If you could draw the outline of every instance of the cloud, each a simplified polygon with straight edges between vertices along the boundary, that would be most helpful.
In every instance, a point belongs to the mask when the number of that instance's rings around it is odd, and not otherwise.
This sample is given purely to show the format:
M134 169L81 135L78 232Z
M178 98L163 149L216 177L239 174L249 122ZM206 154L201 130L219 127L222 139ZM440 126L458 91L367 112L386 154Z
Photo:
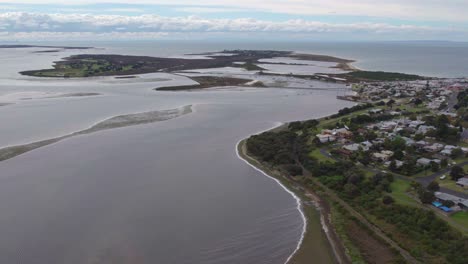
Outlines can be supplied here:
M0 26L7 31L15 32L28 31L71 32L111 32L124 29L129 32L274 32L300 32L304 33L311 32L353 32L358 31L371 33L394 32L424 32L455 31L466 32L462 29L437 28L425 26L405 25L394 25L382 23L368 23L364 22L343 24L337 23L329 23L299 19L278 22L248 18L230 19L208 19L195 16L177 17L167 17L155 15L141 15L135 16L113 15L71 14L43 14L20 12L10 12L8 13L0 13Z
M178 6L185 8L197 6L199 8L235 8L285 14L306 15L327 15L332 14L342 16L352 16L375 17L394 19L437 21L468 22L468 0L361 0L253 0L199 0L194 3L193 0L133 0L130 4L159 5ZM128 0L69 0L64 4L64 0L24 0L12 2L12 0L0 0L0 3L7 3L16 4L17 2L33 4L41 4L46 3L58 5L88 5L97 3L120 4L128 4Z
M248 11L247 9L233 8L228 8L210 7L182 7L178 8L175 8L175 10L180 12L197 14L206 13L219 13L238 12L244 12Z
M356 23L328 23L310 20L297 19L282 21L273 21L248 18L226 19L209 19L196 16L172 17L153 15L105 15L83 14L43 14L23 12L11 12L7 13L0 13L0 27L3 38L18 39L34 38L43 39L80 39L117 39L150 39L170 37L184 38L221 35L226 36L240 35L253 37L276 36L288 37L295 36L316 36L334 35L336 39L346 39L346 36L361 36L368 39L391 39L396 36L405 36L410 39L450 39L467 40L468 30L461 28L420 26L406 24L396 25L381 23L360 22Z

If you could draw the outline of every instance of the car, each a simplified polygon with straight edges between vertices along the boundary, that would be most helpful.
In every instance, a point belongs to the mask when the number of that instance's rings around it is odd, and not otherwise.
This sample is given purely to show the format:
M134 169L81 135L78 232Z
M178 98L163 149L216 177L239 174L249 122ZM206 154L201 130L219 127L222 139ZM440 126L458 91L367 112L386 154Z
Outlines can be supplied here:
M444 180L446 177L446 175L443 175L439 177L441 178L439 179Z

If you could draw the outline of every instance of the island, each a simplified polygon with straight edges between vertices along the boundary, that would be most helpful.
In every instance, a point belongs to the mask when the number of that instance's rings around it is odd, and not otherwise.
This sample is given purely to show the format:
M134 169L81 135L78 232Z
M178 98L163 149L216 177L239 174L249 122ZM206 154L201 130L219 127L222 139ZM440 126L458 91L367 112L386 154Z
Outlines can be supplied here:
M202 54L208 58L206 59L168 58L160 57L102 54L87 54L70 56L60 61L55 62L52 69L47 69L27 71L20 72L24 75L39 77L83 77L100 76L129 75L160 72L174 72L199 69L227 67L240 67L249 70L264 70L260 67L255 65L259 60L263 59L279 57L285 57L300 60L310 60L322 62L335 62L339 65L344 65L353 61L329 56L305 54L298 54L288 51L239 50L226 50L221 52L208 54Z

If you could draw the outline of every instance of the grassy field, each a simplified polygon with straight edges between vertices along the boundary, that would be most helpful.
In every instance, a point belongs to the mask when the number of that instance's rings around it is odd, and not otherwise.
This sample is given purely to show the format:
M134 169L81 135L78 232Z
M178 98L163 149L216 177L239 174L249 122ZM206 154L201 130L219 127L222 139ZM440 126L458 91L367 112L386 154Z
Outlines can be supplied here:
M440 187L442 187L456 191L468 194L468 190L467 190L462 187L458 185L456 185L455 181L451 180L449 175L447 173L447 178L443 180L441 180L438 178L437 177L437 182L438 182Z
M320 149L315 149L309 153L309 156L316 159L321 162L327 162L325 161L333 162L334 164L335 160L333 160L333 159L323 155L320 151Z
M403 205L418 207L421 205L407 194L407 192L410 187L410 182L399 179L395 179L391 184L390 187L392 191L391 195L394 199L396 203Z
M460 211L450 216L451 219L455 222L465 227L466 228L468 228L468 212L464 211Z

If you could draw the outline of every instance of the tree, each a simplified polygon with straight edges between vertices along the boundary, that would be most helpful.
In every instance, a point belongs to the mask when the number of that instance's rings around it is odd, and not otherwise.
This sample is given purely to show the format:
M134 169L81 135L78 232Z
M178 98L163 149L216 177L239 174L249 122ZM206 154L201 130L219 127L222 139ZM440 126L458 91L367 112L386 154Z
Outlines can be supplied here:
M396 171L397 169L397 165L395 160L393 160L390 162L389 169L392 171Z
M394 203L394 199L390 196L389 195L385 195L383 198L383 200L382 200L385 205L389 205Z
M464 176L464 171L462 167L458 166L453 166L450 173L451 178L456 181Z
M434 193L430 191L423 189L425 188L420 188L420 190L418 192L420 201L425 204L428 204L434 201L435 199Z
M438 183L439 182L433 181L428 185L427 189L433 192L439 191L440 187Z
M404 158L404 154L402 150L399 149L395 151L393 157L398 160L400 160Z
M447 207L449 207L449 208L455 205L456 204L452 201L448 200L447 201L443 201L442 204Z
M454 160L455 159L462 157L464 154L461 148L456 148L452 150L451 156Z
M418 133L414 136L414 140L417 141L419 141L424 139L424 135L420 133Z
M391 99L385 104L389 107L390 107L391 110L395 102L395 100Z
M423 102L420 98L416 98L412 100L412 103L417 106L423 103Z
M437 162L431 161L430 164L432 173L433 172L437 172L440 168L439 164L435 163Z
M302 168L300 166L293 164L286 164L288 165L284 165L284 169L292 176L302 175Z
M443 168L446 168L448 165L448 160L446 159L442 159L440 166Z

